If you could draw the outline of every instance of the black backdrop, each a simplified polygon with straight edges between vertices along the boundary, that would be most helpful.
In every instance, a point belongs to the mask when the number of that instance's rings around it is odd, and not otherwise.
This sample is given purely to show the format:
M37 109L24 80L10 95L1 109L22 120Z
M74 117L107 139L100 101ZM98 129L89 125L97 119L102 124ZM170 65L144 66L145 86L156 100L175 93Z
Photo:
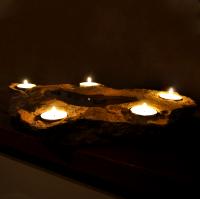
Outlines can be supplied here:
M65 0L0 0L0 82L1 86L5 86L12 81L20 81L26 77L37 83L62 83L67 82L77 83L83 80L87 75L91 75L99 82L113 87L126 88L165 88L172 85L179 90L193 97L200 98L200 57L199 53L200 43L199 39L200 33L200 3L196 0L142 0L138 1L134 0L102 0L98 1L90 0L75 0L71 1Z

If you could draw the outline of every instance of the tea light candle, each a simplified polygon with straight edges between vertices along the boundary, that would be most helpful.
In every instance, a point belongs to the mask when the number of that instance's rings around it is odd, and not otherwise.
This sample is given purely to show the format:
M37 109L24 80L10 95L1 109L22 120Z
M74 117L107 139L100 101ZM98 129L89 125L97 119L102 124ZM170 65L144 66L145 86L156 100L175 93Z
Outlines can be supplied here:
M100 86L100 84L95 82L92 82L92 78L90 77L88 77L87 80L87 82L82 82L80 83L80 87L89 87Z
M155 115L157 114L157 110L153 107L145 103L142 103L144 104L133 106L130 110L131 112L137 115L146 116L150 116Z
M51 109L41 114L41 118L45 120L52 121L58 120L66 118L68 114L67 113L67 112L63 110L58 110L54 105Z
M159 93L159 97L163 98L164 99L177 101L182 100L182 96L180 95L176 92L175 92L173 88L170 88L168 91L162 92Z
M23 89L30 89L36 86L37 85L27 82L29 81L25 79L23 82L23 83L17 85L18 88Z

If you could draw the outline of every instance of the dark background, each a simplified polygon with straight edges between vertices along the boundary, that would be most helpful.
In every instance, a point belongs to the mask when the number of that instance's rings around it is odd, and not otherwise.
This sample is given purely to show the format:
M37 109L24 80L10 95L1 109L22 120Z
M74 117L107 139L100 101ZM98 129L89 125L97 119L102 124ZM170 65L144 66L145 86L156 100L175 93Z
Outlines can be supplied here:
M36 83L77 83L81 81L88 75L92 75L95 80L112 87L125 88L165 88L169 86L173 86L182 92L195 98L200 98L200 65L199 46L200 42L199 38L200 34L200 3L196 0L142 0L138 1L134 0L103 0L99 1L89 0L75 0L71 1L65 0L0 0L0 82L1 86L5 86L11 82L18 82L25 78L29 79Z

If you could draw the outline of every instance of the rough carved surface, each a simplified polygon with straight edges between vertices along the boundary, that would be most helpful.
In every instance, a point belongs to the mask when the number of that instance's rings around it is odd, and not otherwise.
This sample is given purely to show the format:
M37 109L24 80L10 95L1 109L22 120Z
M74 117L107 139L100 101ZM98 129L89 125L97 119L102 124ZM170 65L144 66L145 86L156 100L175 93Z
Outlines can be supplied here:
M84 142L89 143L97 141L97 140L115 136L118 137L125 134L143 134L149 132L154 132L159 131L170 124L189 116L192 115L196 105L193 100L184 96L181 101L173 101L161 99L158 95L159 91L140 89L115 89L102 86L96 87L81 88L68 84L56 85L38 86L30 90L24 91L16 89L16 84L11 84L9 87L17 92L13 96L10 108L10 113L12 117L32 131L43 132L55 132L63 138L63 142L66 139L72 143ZM51 122L44 121L40 118L40 114L47 110L53 105L62 108L68 112L68 118L59 121ZM146 102L156 108L159 112L158 115L145 117L132 114L129 110L132 106L142 102Z

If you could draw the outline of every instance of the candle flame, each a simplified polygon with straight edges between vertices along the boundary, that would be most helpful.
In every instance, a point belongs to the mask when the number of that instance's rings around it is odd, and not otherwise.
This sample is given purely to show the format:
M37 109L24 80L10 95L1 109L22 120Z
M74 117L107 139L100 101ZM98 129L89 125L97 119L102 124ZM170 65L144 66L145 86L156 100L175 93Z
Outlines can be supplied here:
M92 82L92 78L90 77L88 77L87 80L87 82Z
M169 88L168 92L171 94L175 93L174 92L174 90L171 86L171 88Z
M57 109L54 105L51 109L52 113L53 112L57 111Z
M144 107L148 107L147 103L143 103L142 106Z
M144 103L141 105L141 109L145 110L146 109L152 109L152 107L146 103Z
M26 78L23 82L23 84L29 84L27 79Z

